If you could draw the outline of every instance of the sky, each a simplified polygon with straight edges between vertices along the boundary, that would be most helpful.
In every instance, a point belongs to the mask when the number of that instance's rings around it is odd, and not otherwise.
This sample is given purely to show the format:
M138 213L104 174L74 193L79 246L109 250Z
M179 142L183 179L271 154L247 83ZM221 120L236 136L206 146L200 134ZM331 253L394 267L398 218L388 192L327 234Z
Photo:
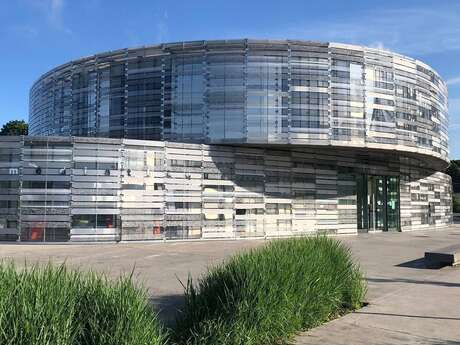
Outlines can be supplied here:
M77 58L109 50L168 42L192 40L249 38L272 39L296 39L357 44L388 49L423 61L433 67L447 83L449 88L450 140L450 159L460 159L460 0L397 0L325 0L321 1L295 0L182 0L0 0L0 65L1 70L0 95L0 125L11 119L28 119L28 93L33 82L42 74L56 66Z

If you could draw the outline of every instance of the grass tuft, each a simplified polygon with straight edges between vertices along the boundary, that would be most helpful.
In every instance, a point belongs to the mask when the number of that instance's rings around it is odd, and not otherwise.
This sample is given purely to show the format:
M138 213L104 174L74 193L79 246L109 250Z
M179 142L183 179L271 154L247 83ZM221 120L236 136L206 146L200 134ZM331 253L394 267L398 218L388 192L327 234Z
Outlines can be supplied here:
M18 269L11 263L0 263L0 344L61 345L165 345L169 344L192 345L271 345L285 343L296 333L319 325L342 314L361 306L366 290L362 274L352 259L349 249L336 240L324 237L276 240L263 247L234 256L222 264L213 268L195 284L189 279L185 292L185 307L174 328L169 334L163 329L147 299L146 291L135 287L130 276L122 277L115 281L110 281L103 275L69 270L63 265L34 266Z
M166 334L159 325L155 315L147 300L145 291L134 286L130 276L120 278L114 282L110 282L104 275L67 270L64 265L56 266L49 264L45 266L35 266L18 269L11 263L1 263L0 268L0 344L59 345L92 345L101 344L108 345L117 344L161 345L166 344Z
M195 284L189 279L185 294L185 307L176 324L174 341L179 344L197 345L214 344L224 345L228 344L261 345L286 343L297 332L315 327L342 314L360 307L366 292L366 287L361 271L352 259L349 249L338 241L327 237L315 237L313 238L296 238L272 241L267 246L234 256L224 263L209 270L208 274L202 278Z

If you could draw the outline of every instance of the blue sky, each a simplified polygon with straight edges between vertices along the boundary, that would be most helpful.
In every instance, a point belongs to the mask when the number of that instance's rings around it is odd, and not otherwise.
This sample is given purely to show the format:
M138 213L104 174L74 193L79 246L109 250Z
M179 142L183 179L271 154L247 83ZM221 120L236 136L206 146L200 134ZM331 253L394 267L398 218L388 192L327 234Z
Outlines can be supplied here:
M244 38L284 38L342 42L386 48L422 60L437 70L449 86L450 110L450 143L451 159L460 158L460 1L454 0L357 1L333 0L326 1L234 0L185 1L121 0L0 0L0 64L2 70L0 88L0 124L12 119L28 119L28 91L33 82L43 73L55 66L73 59L94 53L126 47L185 40Z

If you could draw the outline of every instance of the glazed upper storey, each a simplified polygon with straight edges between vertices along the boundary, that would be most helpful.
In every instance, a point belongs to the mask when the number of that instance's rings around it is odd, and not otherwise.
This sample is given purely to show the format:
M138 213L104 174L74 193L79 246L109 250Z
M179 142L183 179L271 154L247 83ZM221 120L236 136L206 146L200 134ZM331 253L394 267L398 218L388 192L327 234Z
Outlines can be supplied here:
M394 53L377 49L351 45L287 40L244 40L182 42L114 51L83 58L58 67L42 76L33 86L30 93L30 134L35 135L65 135L164 140L186 142L211 143L324 145L378 148L421 153L447 160L448 140L447 88L437 73L423 62Z

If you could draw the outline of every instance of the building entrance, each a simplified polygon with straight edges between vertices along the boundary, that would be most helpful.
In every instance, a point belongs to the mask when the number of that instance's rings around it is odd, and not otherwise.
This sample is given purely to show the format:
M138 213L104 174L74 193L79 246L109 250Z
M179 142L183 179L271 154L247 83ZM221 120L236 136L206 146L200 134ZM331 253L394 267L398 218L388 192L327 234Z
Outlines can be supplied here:
M370 175L364 174L357 176L357 212L358 232L379 231L400 231L400 204L399 181L399 177L393 176Z

